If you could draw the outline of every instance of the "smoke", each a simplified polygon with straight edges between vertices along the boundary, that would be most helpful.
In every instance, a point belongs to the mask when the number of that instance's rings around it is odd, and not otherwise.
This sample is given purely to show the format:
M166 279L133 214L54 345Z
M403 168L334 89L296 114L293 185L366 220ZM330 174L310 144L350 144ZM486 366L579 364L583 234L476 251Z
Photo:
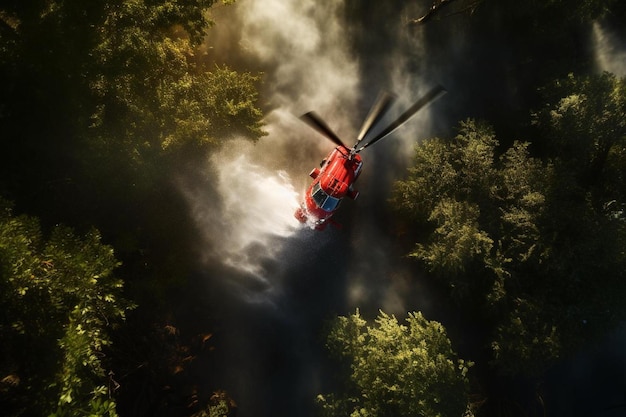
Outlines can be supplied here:
M242 44L267 70L265 80L265 96L274 110L268 114L267 119L270 135L261 145L260 153L282 151L281 161L291 160L291 169L300 169L303 163L318 162L332 146L294 118L310 110L318 111L341 137L348 137L353 123L353 113L358 96L359 70L357 59L352 55L343 23L343 1L335 0L321 3L313 1L256 0L243 2L238 9L242 24Z
M239 7L243 24L242 42L263 63L275 65L275 72L269 77L270 88L280 105L290 107L296 97L322 109L332 108L341 103L346 95L354 99L354 89L357 66L342 35L345 31L342 24L342 2L335 0L320 4L314 1L292 1L269 0L265 1L250 1ZM293 96L295 90L298 94Z
M213 11L214 26L205 49L208 60L228 63L237 69L263 71L262 99L267 110L266 127L268 135L255 144L240 140L231 140L196 173L179 182L205 243L198 249L208 272L214 306L225 330L217 338L215 356L223 368L211 370L221 389L226 389L239 405L238 416L308 415L316 394L327 391L330 371L324 368L326 354L319 331L326 319L360 308L365 313L374 315L379 308L402 316L417 303L431 305L425 288L416 289L413 273L387 230L390 218L387 201L392 181L401 176L418 138L430 135L432 106L424 109L380 145L373 146L363 153L365 168L357 185L362 194L356 202L345 201L335 219L344 225L341 231L329 226L323 233L301 226L292 215L310 179L307 174L335 146L298 119L298 115L314 109L347 144L351 144L376 95L383 89L398 93L398 101L380 125L381 129L440 80L413 75L430 69L416 58L424 53L421 37L402 32L402 25L391 5L372 4L389 14L376 20L391 19L383 37L372 34L369 27L350 24L362 20L360 16L348 15L343 0L240 0L234 6ZM355 48L355 37L372 40ZM364 13L377 13L372 9L364 8Z
M347 274L347 303L352 310L357 307L365 314L371 316L376 315L379 309L401 316L414 309L429 309L430 303L424 292L416 293L415 272L413 266L408 262L390 229L393 225L394 215L389 203L393 183L404 175L420 139L430 137L433 131L434 110L438 102L434 102L422 109L387 138L363 152L364 170L356 188L363 188L351 214L353 229L351 235L351 244L355 256L350 259ZM377 22L388 19L394 23L376 37L368 33L365 40L368 45L385 45L379 50L375 46L365 59L372 63L366 70L364 77L369 80L364 91L364 107L369 106L377 91L383 89L393 93L397 97L388 114L372 132L374 134L388 125L430 89L441 82L430 67L429 61L424 59L427 50L423 32L408 31L404 22L417 13L412 5L396 8L380 4Z
M208 266L217 263L233 270L237 282L249 281L244 287L261 289L265 296L275 295L280 278L276 271L276 263L285 245L306 235L299 224L293 215L303 190L308 182L306 175L332 147L331 143L320 137L296 117L315 108L340 135L349 132L350 118L357 97L358 66L343 35L342 2L336 0L320 4L313 1L249 0L239 2L233 7L221 8L213 18L217 20L216 33L212 33L205 50L217 60L238 49L242 55L229 58L238 66L252 62L264 74L262 98L270 109L265 119L268 135L255 146L243 140L229 141L222 150L207 160L206 177L211 186L195 187L187 182L182 188L192 208L192 213L206 240L202 255ZM240 285L235 289L250 300L250 291L241 291ZM233 42L239 42L239 48L233 48ZM233 26L241 29L233 33Z
M208 242L205 257L211 263L216 261L250 275L252 279L268 287L275 286L279 280L275 273L268 274L267 264L281 256L281 251L290 239L298 239L298 227L293 225L293 207L310 181L306 175L334 146L296 118L308 110L316 110L347 144L351 144L370 105L381 89L399 92L397 102L386 119L379 124L383 127L436 83L414 75L428 70L422 57L425 49L421 34L407 33L394 7L382 5L380 10L396 22L387 29L386 48L378 38L373 62L361 62L352 51L353 37L366 35L368 29L348 25L344 1L336 0L321 3L310 0L246 0L231 8L221 8L214 17L217 24L209 40L208 52L216 60L226 59L238 66L251 65L264 73L263 99L270 110L266 117L268 136L252 146L242 141L235 142L208 162L216 181L215 194L185 192L194 208L195 216ZM354 249L375 244L386 221L371 215L379 206L384 205L392 182L402 175L410 159L418 137L425 137L430 131L430 109L428 106L385 141L385 145L369 148L364 158L366 166L365 173L357 186L368 187L357 202L364 215L353 217L362 225L352 241ZM389 252L366 259L345 259L357 271L379 271L379 277L391 274L396 265L388 261ZM208 215L216 209L214 198L221 202L218 214ZM352 304L355 308L364 299L356 297ZM360 272L350 273L350 279L361 276ZM241 29L234 33L233 26Z
M244 140L233 140L219 152L213 154L207 162L205 177L212 182L211 186L201 181L202 186L193 187L188 183L183 186L184 193L191 205L193 215L208 244L202 254L206 264L220 263L229 268L235 269L246 275L262 288L272 286L266 277L268 272L268 261L276 257L285 239L295 234L300 226L293 214L298 206L298 194L293 187L289 175L283 170L274 171L251 161L251 150L254 146Z
M605 71L610 72L619 77L626 77L626 46L620 38L604 23L597 21L592 25L592 42L595 58L596 65L599 71Z

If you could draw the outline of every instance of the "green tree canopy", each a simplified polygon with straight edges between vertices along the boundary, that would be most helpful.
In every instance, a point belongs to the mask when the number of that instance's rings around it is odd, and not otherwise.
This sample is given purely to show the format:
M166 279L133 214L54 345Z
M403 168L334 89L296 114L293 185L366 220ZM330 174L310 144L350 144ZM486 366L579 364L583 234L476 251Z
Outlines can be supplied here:
M624 186L624 149L626 142L626 81L608 73L598 75L577 77L571 74L566 78L558 80L543 90L545 105L538 111L533 114L533 121L539 128L541 136L544 140L550 157L560 165L559 174L564 175L563 182L568 185L580 184L578 192L590 192L593 203L598 210L613 201L623 204L626 199ZM571 187L564 187L563 193L577 192ZM613 211L618 206L613 205Z
M103 1L50 0L29 2L9 1L0 6L0 122L0 194L13 201L20 210L37 216L45 227L59 222L85 230L94 225L116 248L118 256L124 260L124 273L136 280L150 272L149 285L153 288L166 281L173 282L186 275L192 255L186 246L194 233L184 200L173 180L189 167L204 164L207 151L236 136L256 141L264 135L261 109L258 104L258 86L262 75L236 71L224 65L217 65L200 52L199 44L207 35L211 23L208 12L215 0L125 0Z
M624 179L625 160L624 83L612 76L606 74L596 77L571 77L558 83L549 92L545 107L536 114L538 140L556 150L543 161L530 155L528 142L516 142L509 149L501 150L490 126L470 120L461 123L458 136L452 140L434 138L416 147L415 161L406 179L395 184L393 202L411 221L419 238L411 255L422 261L430 271L443 278L466 305L480 306L481 316L491 331L491 339L485 342L492 350L493 362L503 373L540 373L554 360L608 329L624 317L623 299L626 294L624 279L625 256Z
M115 415L115 403L109 399L108 377L104 360L106 348L110 340L107 332L123 319L131 305L122 298L122 282L112 274L119 265L111 248L101 243L99 235L95 230L82 237L76 236L70 229L60 226L54 228L47 239L42 234L37 219L26 216L15 216L3 201L0 213L0 307L3 312L0 324L1 351L0 372L0 399L5 415L21 415L25 412L35 415L48 415L56 411L59 415Z
M0 88L0 185L4 195L42 215L67 211L68 207L55 207L52 202L59 204L80 193L82 198L74 198L73 206L102 204L98 200L141 194L158 187L171 178L173 167L182 165L179 161L202 157L205 150L234 136L243 136L255 141L264 135L261 111L257 104L260 75L235 71L227 67L208 63L197 48L211 24L207 13L214 0L194 0L182 2L167 0L127 0L82 2L73 0L54 0L37 2L4 2L0 9L0 74L4 80ZM46 211L36 205L47 200Z
M318 396L324 415L331 416L373 417L410 416L461 416L468 410L468 381L466 375L471 364L457 357L441 323L426 320L421 313L409 313L405 324L400 324L396 318L381 311L373 325L368 325L357 310L352 316L336 318L328 337L328 345L332 352L347 362L350 368L349 385L344 393Z
M460 124L459 135L453 140L434 138L416 147L414 162L406 179L394 184L393 201L404 215L412 219L418 227L432 227L430 238L418 243L411 255L425 261L431 271L446 277L451 283L465 286L472 273L484 268L499 275L507 273L503 268L512 263L527 260L536 249L535 242L537 232L535 223L541 214L544 200L543 191L551 169L529 155L528 143L517 142L498 158L496 154L497 141L492 128L486 124L468 120Z

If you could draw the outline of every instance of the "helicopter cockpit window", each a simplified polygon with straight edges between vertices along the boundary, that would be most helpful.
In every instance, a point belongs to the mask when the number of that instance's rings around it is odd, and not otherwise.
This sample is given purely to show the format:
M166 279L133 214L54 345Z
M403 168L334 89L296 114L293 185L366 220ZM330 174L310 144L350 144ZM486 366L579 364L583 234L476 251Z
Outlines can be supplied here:
M335 210L339 204L340 199L331 196L326 193L317 182L312 190L312 197L318 206L324 210L329 212Z

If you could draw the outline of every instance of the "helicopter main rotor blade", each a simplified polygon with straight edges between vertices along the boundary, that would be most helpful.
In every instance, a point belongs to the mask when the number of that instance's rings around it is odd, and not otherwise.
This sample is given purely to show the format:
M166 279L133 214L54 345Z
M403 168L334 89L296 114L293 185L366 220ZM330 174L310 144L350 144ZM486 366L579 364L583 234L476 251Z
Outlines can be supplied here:
M300 118L320 133L332 141L339 146L346 147L341 140L315 112L308 112L301 116Z
M357 153L370 146L391 133L403 124L422 108L446 92L446 91L442 86L438 85L432 89L417 101L406 111L385 129L356 151Z
M370 130L384 115L393 103L395 96L386 92L382 92L377 99L374 105L371 109L368 115L365 120L357 138L357 142L354 147L355 148L367 134Z

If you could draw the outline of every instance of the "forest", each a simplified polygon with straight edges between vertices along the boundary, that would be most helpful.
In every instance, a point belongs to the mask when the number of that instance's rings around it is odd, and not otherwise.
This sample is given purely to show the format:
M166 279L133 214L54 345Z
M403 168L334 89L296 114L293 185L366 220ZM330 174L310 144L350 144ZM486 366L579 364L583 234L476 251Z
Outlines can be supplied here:
M243 324L262 307L221 307L232 302L209 284L230 274L224 250L207 262L202 247L227 245L231 224L222 218L228 202L219 196L218 169L204 169L208 160L224 160L224 148L272 154L297 173L306 175L317 155L314 145L275 145L277 101L291 93L302 100L320 84L295 92L289 76L267 56L310 47L304 39L266 53L260 63L244 57L254 47L240 39L217 46L225 32L236 33L243 20L223 18L233 9L262 16L254 0L37 0L0 2L0 383L0 407L7 416L367 416L571 416L551 402L548 374L561 364L625 325L626 310L626 72L599 67L584 36L599 21L615 29L618 38L625 40L626 3L615 0L553 0L537 2L479 0L393 1L386 5L350 0L331 2L344 26L340 37L356 63L336 59L330 29L319 53L339 67L361 70L362 84L376 84L379 76L366 68L394 68L381 63L397 42L406 42L401 61L409 68L435 67L447 58L443 50L496 39L505 47L507 66L479 54L448 71L466 86L450 92L435 111L445 113L426 136L412 133L408 166L398 163L374 217L351 217L342 230L289 232L306 234L269 255L279 264L306 249L306 268L266 267L283 280L300 279L300 284L283 285L285 298L328 297L330 305L314 302L272 305L271 315L311 308L310 316L294 315L293 322ZM357 221L369 219L395 251L390 263L407 262L410 282L424 284L441 297L441 316L433 316L412 301L404 311L386 311L381 300L365 306L342 301L349 295L324 293L327 288L349 287L348 259L359 236ZM205 233L180 178L190 178L211 191L207 212L220 227ZM244 331L246 352L269 350L262 363L234 372L225 340L239 340ZM296 349L314 353L322 382L295 389L306 378L291 373L309 369ZM269 250L254 239L232 262ZM293 341L279 330L306 323L305 338ZM593 405L603 412L626 412L626 397L620 401ZM266 408L245 407L249 391L260 392ZM305 14L326 23L326 7L311 4ZM308 276L341 283L311 290ZM624 355L614 361L621 374L615 383L624 391ZM412 48L416 41L430 46L430 62ZM367 198L344 208L350 213L365 209ZM463 42L448 44L450 33L463 33ZM481 81L469 79L471 71L482 71ZM276 21L274 25L297 26L303 22ZM369 184L360 184L363 193L376 193ZM393 37L399 26L404 40Z

